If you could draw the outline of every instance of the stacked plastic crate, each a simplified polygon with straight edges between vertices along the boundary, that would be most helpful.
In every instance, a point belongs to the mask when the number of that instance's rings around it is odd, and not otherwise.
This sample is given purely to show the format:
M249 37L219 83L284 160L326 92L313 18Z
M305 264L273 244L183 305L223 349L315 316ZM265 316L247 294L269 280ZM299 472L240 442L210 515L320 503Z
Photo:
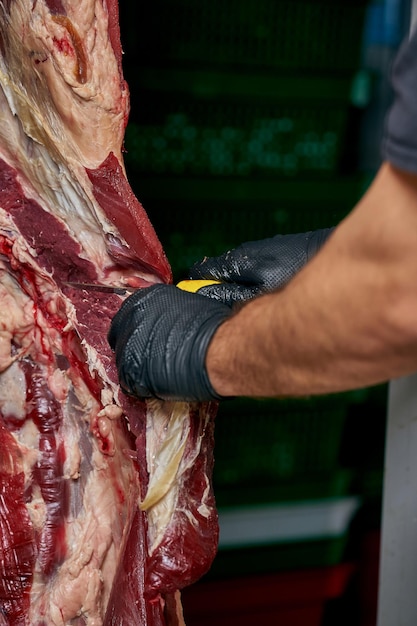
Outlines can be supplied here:
M177 279L183 278L190 264L206 255L217 254L246 240L334 225L348 213L360 193L361 179L345 169L345 156L352 151L350 92L358 68L366 0L154 0L150 2L121 5L126 74L132 95L132 113L126 136L128 174L165 247ZM329 586L329 574L344 580L341 562L350 521L359 503L349 492L350 475L340 465L339 452L349 399L343 396L298 402L264 402L232 401L221 405L217 423L215 485L221 520L220 552L205 584L210 585L245 576L282 576L274 581L277 594L287 595L286 609L274 605L271 610L281 625L318 624L325 596L340 593L340 585ZM192 593L204 593L201 587L185 596L189 624L204 625L204 606L194 612ZM295 599L287 590L298 583L304 613L288 605ZM220 613L229 609L212 606L211 623L222 623ZM323 594L311 591L323 576ZM234 621L229 613L227 624L243 624L241 615ZM302 599L301 583L310 600ZM262 614L253 607L252 618Z
M353 76L358 66L365 0L162 0L146 3L129 3L121 7L124 20L125 71L131 88L133 107L126 140L126 160L129 172L152 218L177 274L181 275L196 258L221 251L246 239L335 224L349 211L358 194L358 186L352 178L341 176L344 155L355 139L349 126L349 99Z
M348 526L359 505L358 497L349 494L352 476L350 468L343 467L341 460L341 445L347 416L348 396L294 401L261 401L237 400L221 406L217 422L216 443L215 491L220 513L220 553L209 576L239 574L249 574L337 564L342 560L346 543Z
M341 463L341 450L349 403L349 396L299 401L263 401L233 400L220 406L216 429L215 491L219 508L220 530L219 551L211 570L203 582L184 591L184 605L188 626L205 626L212 623L238 626L259 622L292 626L321 626L327 602L342 595L354 570L352 559L346 557L350 534L349 527L360 505L360 499L351 489L352 472Z

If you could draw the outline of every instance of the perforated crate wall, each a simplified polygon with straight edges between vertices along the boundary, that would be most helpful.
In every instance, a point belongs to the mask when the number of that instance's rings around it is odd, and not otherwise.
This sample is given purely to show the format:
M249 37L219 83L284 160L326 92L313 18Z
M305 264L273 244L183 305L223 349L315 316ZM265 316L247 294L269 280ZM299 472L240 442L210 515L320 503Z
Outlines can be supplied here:
M143 93L139 115L140 123L131 123L126 132L127 163L139 172L154 175L192 177L202 176L237 177L243 178L311 175L326 176L337 171L347 117L347 99L343 101L299 99L290 101L281 98L278 92L275 100L259 101L253 98L227 98L219 96L212 98L199 98L191 95Z
M198 0L154 0L139 7L125 7L127 30L124 46L128 55L136 56L145 65L158 65L169 63L177 65L224 67L290 70L299 69L306 71L348 71L355 67L358 61L361 39L361 30L366 0Z
M346 487L345 482L346 475L340 463L340 448L347 415L346 401L336 397L299 401L258 401L240 400L233 405L221 404L216 424L215 467L214 476L216 493L222 505L229 504L288 500L301 498L305 499L340 495L340 490Z
M184 196L171 200L157 200L151 196L145 202L158 235L162 241L177 280L184 278L192 264L206 256L215 256L246 241L260 239L280 234L295 233L335 226L342 220L354 205L357 193L356 185L334 186L334 200L325 198L322 190L314 186L300 185L303 195L296 203L279 197L279 183L272 185L271 195L276 197L267 201L258 197L252 188L252 197L244 186L241 199L227 200L207 197L210 180L203 186L196 184L192 197L187 197L188 187L179 181L177 186ZM166 181L167 195L172 187L172 181ZM138 181L140 189L143 181Z

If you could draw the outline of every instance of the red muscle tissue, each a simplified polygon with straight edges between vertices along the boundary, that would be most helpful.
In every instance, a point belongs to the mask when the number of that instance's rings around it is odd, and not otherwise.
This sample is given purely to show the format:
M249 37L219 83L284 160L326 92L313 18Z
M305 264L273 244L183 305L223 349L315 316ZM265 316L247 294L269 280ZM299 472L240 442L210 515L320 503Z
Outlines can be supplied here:
M217 549L218 523L211 483L215 405L135 400L124 395L119 388L113 356L106 339L110 321L122 302L123 296L69 286L70 282L139 287L172 280L169 264L145 212L128 185L122 157L122 146L129 109L129 92L122 75L117 1L113 0L0 0L0 603L0 626L164 626L182 623L179 589L195 581L209 568Z

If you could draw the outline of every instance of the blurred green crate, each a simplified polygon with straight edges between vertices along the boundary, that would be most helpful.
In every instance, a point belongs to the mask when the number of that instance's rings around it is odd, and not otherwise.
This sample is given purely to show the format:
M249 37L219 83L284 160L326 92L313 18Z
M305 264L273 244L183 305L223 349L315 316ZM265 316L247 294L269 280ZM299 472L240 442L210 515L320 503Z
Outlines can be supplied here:
M366 0L198 0L155 0L138 7L133 3L121 7L125 35L123 43L128 59L133 55L144 64L158 65L219 66L223 67L315 71L348 71L356 67L359 57L362 29Z
M158 235L162 242L175 275L179 279L183 278L192 264L206 256L218 255L246 241L260 239L280 234L302 232L337 225L354 205L359 186L354 183L342 185L337 193L337 198L316 198L315 194L321 194L320 189L306 185L306 197L298 200L279 199L279 188L275 190L277 198L273 201L262 198L223 199L207 198L209 185L205 185L192 191L193 198L162 199L153 197L154 189L149 187L149 181L138 181L138 188L146 191L145 198L143 193L138 196L143 200ZM164 187L168 195L173 188L168 181L163 184L160 180L159 186ZM185 185L182 190L185 196L187 189Z
M268 213L267 218L256 227L250 228L250 224L246 224L237 217L234 227L223 229L224 221L210 223L202 220L198 231L192 230L187 222L178 219L175 227L170 233L165 222L163 229L157 228L157 232L164 246L165 251L171 264L174 275L179 280L187 276L188 270L193 264L207 256L215 256L235 247L246 241L260 239L278 234L305 232L316 228L334 226L343 217L344 213L331 212L327 215L319 214L312 211L309 220L304 219L299 215L281 209ZM261 221L262 211L259 211L258 216ZM163 220L164 215L159 215L159 219Z
M214 480L216 499L219 506L239 506L245 504L261 504L271 502L285 502L302 500L306 498L313 499L342 496L349 492L354 476L354 471L347 469L337 469L330 472L313 472L309 475L305 473L289 478L259 480L257 484L253 481L230 483L230 471L228 483L224 482L223 476L219 476L225 468L217 467L214 472ZM243 459L237 462L244 463ZM231 468L226 468L227 473Z
M259 546L230 551L219 551L209 572L205 575L206 580L239 576L270 573L280 571L288 571L307 568L322 567L337 565L343 560L348 540L348 533L341 536L325 538L318 540L276 544L264 546Z
M344 395L306 400L272 401L234 400L229 403L222 403L216 422L216 433L214 483L218 506L229 506L333 497L347 493L350 483L351 473L342 468L339 457L342 438L347 416L347 401Z
M308 82L309 93L303 92L302 84L295 90L293 81L272 81L267 95L249 91L246 95L241 93L193 93L185 90L181 93L174 91L142 90L136 121L132 120L126 131L126 164L141 176L218 177L225 179L260 179L314 176L328 178L338 172L347 128L349 97L349 82L341 83ZM216 90L223 87L217 84Z

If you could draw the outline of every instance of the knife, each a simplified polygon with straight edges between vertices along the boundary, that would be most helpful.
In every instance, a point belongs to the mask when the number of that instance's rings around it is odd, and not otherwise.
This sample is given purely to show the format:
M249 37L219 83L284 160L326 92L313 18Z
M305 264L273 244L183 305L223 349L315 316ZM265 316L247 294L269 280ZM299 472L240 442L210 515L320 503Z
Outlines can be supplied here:
M139 288L129 286L121 287L91 283L64 282L64 284L68 286L89 291L97 291L107 293L112 293L120 295L124 295L133 293ZM221 281L213 280L183 280L178 283L177 287L185 291L196 293L200 289L203 287L214 284L219 284Z

